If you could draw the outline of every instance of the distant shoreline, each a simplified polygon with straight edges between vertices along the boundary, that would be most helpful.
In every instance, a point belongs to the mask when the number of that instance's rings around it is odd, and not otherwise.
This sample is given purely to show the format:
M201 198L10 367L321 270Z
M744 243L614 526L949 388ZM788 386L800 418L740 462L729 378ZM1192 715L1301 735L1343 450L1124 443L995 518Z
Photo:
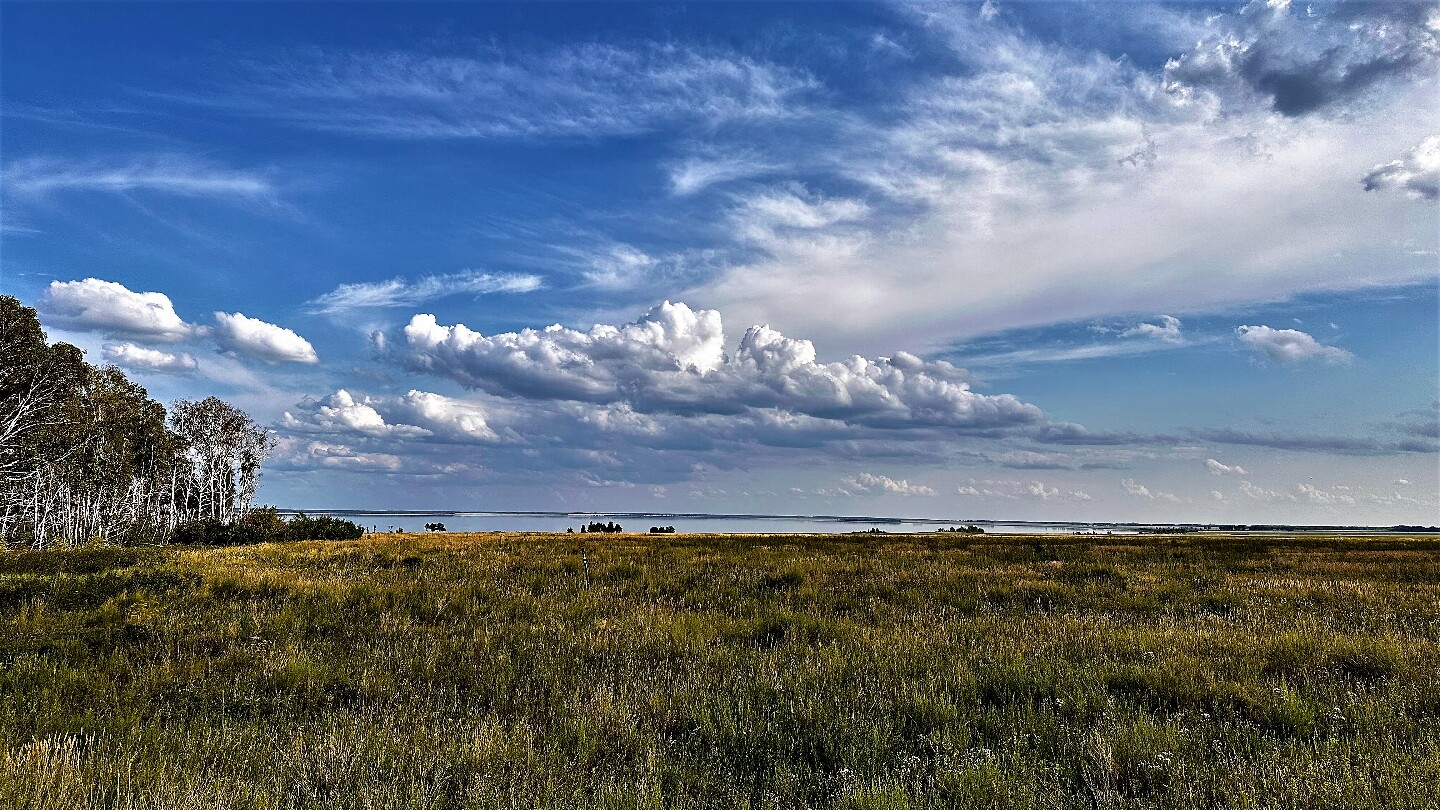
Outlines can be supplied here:
M1045 521L966 518L939 518L886 516L729 513L644 512L432 510L310 509L279 508L279 514L288 516L302 514L344 517L374 517L409 518L442 517L573 519L607 518L636 520L753 521L785 521L845 524L913 525L1003 527L1047 529L1072 529L1076 532L1115 530L1124 531L1231 532L1378 533L1440 533L1440 527L1407 525L1389 526L1358 525L1250 524L1137 522ZM722 533L749 534L743 531Z

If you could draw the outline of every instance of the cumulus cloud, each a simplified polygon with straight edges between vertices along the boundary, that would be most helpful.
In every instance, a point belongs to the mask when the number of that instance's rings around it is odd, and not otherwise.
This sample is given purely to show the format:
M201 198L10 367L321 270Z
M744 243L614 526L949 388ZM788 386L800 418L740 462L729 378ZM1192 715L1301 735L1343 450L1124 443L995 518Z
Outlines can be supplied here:
M305 399L283 415L282 425L296 431L398 438L440 437L468 442L474 441L487 442L499 438L487 421L487 411L484 405L413 389L401 397L358 397L343 388L326 397Z
M396 454L357 450L345 444L315 441L304 442L283 440L277 451L278 460L292 468L311 469L316 467L367 472L397 472L404 466L404 460Z
M50 324L79 331L97 332L106 336L160 342L175 342L195 336L197 330L178 316L169 297L159 292L133 292L120 283L91 278L78 281L52 281L41 296L37 308Z
M198 366L194 357L187 353L171 353L126 342L103 344L103 355L106 361L129 369L159 373L182 374L194 371Z
M1011 480L979 479L972 478L956 489L961 496L1008 500L1026 500L1083 502L1092 500L1091 496L1084 491L1064 489L1036 480L1025 481Z
M309 302L308 310L315 313L334 315L346 313L358 309L410 306L458 294L526 293L540 289L544 285L540 277L530 274L495 274L472 271L426 276L413 280L398 277L378 282L345 283Z
M1440 199L1440 135L1428 137L1401 159L1376 166L1364 177L1362 183L1366 191L1386 190L1401 191L1417 199L1433 201Z
M1125 479L1120 482L1123 489L1127 495L1153 501L1163 501L1177 504L1181 499L1174 494L1158 491L1154 491L1132 479Z
M1248 475L1247 471L1238 465L1227 465L1213 458L1207 458L1205 461L1205 466L1212 474L1219 475Z
M347 390L341 389L324 399L304 401L298 404L296 412L286 411L281 422L287 428L301 430L335 431L340 432L346 431L375 436L418 436L429 435L430 431L413 425L387 423L383 416L374 408L368 398L358 400Z
M319 363L319 358L310 343L293 331L267 322L245 316L241 313L217 312L213 313L217 323L212 336L223 351L239 356L251 357L271 363L292 362L310 364Z
M876 361L856 356L840 362L821 363L811 342L787 337L764 325L748 328L733 355L727 355L720 312L665 302L633 322L619 326L598 325L585 332L558 326L485 336L463 325L441 326L432 315L415 315L404 331L407 346L399 358L411 368L431 372L498 396L597 403L626 403L637 411L688 414L739 414L766 408L808 417L874 427L943 427L974 430L1002 430L1042 422L1041 410L1010 395L983 395L971 391L967 373L945 362L931 362L903 352Z
M1263 354L1276 363L1285 363L1316 359L1333 364L1350 363L1355 357L1346 350L1320 343L1307 333L1292 329L1275 329L1268 326L1241 325L1235 328L1240 340Z
M1122 336L1131 337L1135 336L1149 338L1169 343L1178 343L1184 340L1181 330L1181 322L1178 318L1168 315L1159 316L1160 323L1141 323L1122 332Z
M893 479L886 476L863 472L856 475L845 477L842 482L842 489L853 494L889 494L907 496L933 496L937 493L932 487L916 484L911 484L905 479Z

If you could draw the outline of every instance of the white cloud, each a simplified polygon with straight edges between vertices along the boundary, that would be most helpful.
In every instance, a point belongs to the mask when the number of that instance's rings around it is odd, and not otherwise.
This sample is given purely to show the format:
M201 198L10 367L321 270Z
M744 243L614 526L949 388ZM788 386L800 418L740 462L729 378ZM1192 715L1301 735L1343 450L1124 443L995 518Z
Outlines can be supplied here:
M103 344L103 355L107 363L111 363L133 370L161 373L183 374L194 371L198 366L194 357L187 353L170 353L126 342Z
M967 373L944 362L927 362L905 352L872 361L858 356L836 363L819 363L810 341L791 339L763 325L747 329L734 355L727 355L720 312L665 302L631 323L620 326L597 325L586 333L560 326L485 336L462 325L441 326L432 315L416 315L405 329L406 348L399 358L413 368L441 375L499 396L598 403L627 403L637 411L685 414L739 414L768 408L805 417L876 427L940 427L995 430L1037 423L1044 418L1040 410L1009 395L981 395L970 390Z
M588 257L587 266L582 272L589 285L604 289L627 289L638 285L645 281L658 264L657 259L629 245L623 244L614 244Z
M1334 489L1343 489L1338 487L1327 491L1307 483L1299 483L1295 486L1300 497L1312 503L1324 505L1354 505L1356 501L1354 497L1343 492L1336 492Z
M878 493L908 496L933 496L937 493L932 487L916 484L911 484L905 479L893 479L886 476L863 472L856 475L844 477L841 488L849 492L859 494L874 494Z
M387 423L383 416L375 409L368 398L358 400L345 389L341 389L321 400L303 401L297 405L297 412L286 411L283 416L282 425L292 430L332 432L351 432L375 436L426 436L431 432L415 425Z
M113 337L162 342L180 341L195 336L197 329L177 316L170 298L161 292L133 292L121 284L94 278L87 278L80 281L52 281L41 296L37 308L48 323L72 330L94 332Z
M692 156L679 161L669 167L669 177L672 193L681 197L693 195L712 186L735 180L763 175L778 170L775 165L753 154L746 153L720 156Z
M1284 363L1315 359L1319 359L1332 364L1348 363L1354 359L1352 353L1339 348L1321 344L1306 332L1290 329L1274 329L1264 325L1256 326L1243 325L1236 328L1236 333L1242 341L1277 363Z
M318 467L371 472L398 472L404 465L404 460L398 455L387 453L358 451L344 444L311 441L282 443L278 454L281 461L302 469Z
M1227 465L1219 461L1208 457L1205 461L1205 466L1212 474L1219 475L1248 475L1247 471L1238 465Z
M217 312L213 313L217 324L212 335L222 350L237 355L255 358L271 363L293 362L311 364L318 363L319 359L310 343L294 331L237 313Z
M1366 191L1383 190L1403 191L1414 198L1433 201L1440 199L1440 135L1427 137L1401 159L1378 165L1367 174L1362 182Z
M1242 481L1239 487L1240 493L1253 500L1265 502L1288 501L1296 501L1295 495L1289 493L1264 489L1248 481Z
M315 129L363 136L406 139L504 138L530 136L593 137L634 134L670 125L713 126L728 122L759 122L790 114L792 105L817 85L807 73L724 52L661 43L632 49L603 44L587 44L545 51L450 54L412 52L312 54L257 67L241 86L193 101Z
M1142 311L1168 312L1172 317L1258 301L1273 301L1318 288L1342 289L1434 279L1434 263L1409 254L1405 244L1435 245L1434 225L1405 214L1406 201L1365 196L1338 166L1372 165L1414 145L1424 130L1432 131L1435 78L1423 73L1381 76L1362 97L1335 97L1319 113L1299 118L1274 114L1271 96L1172 92L1179 78L1097 51L1059 47L1028 36L1004 15L983 24L970 8L927 5L913 10L929 32L951 47L965 70L915 81L880 115L818 116L809 138L757 140L814 188L843 188L858 207L842 220L806 228L768 228L732 214L733 258L723 272L682 293L748 323L768 323L848 351L870 352L879 345L927 350L978 334ZM1235 18L1178 11L1218 42ZM1430 37L1413 20L1395 19L1392 36L1417 41ZM1331 41L1355 36L1337 15L1318 22ZM791 178L777 178L771 193L782 196L795 186ZM1311 21L1285 18L1274 25L1311 28Z
M307 398L283 415L282 426L299 432L345 434L379 438L407 439L426 437L437 437L466 443L496 441L499 437L487 422L489 411L484 404L455 399L435 393L413 390L400 397L357 397L343 388L322 399Z
M343 283L333 290L312 300L308 307L311 312L334 315L347 313L356 309L410 306L449 296L462 294L523 293L540 289L544 285L540 277L530 274L494 274L475 271L466 271L458 273L426 276L413 280L395 278L379 282Z
M114 193L149 192L191 197L203 197L244 201L265 201L276 197L277 190L271 180L263 174L228 169L181 156L154 156L125 162L77 161L51 157L29 158L12 162L5 167L4 181L7 192L19 195L40 196L62 191L89 191Z
M1125 479L1120 482L1126 494L1147 500L1156 500L1177 503L1181 500L1178 496L1167 492L1153 491L1131 479Z
M499 438L487 421L488 410L480 404L448 397L434 393L411 390L394 406L399 413L408 415L411 420L436 433L469 441L492 441Z
M1084 491L1063 489L1037 480L1026 481L1012 480L977 479L972 478L957 488L957 493L963 496L1007 500L1024 500L1084 502L1092 500L1091 496Z
M1160 324L1148 323L1142 323L1122 332L1122 336L1130 337L1135 336L1150 338L1169 343L1178 343L1184 340L1181 330L1181 320L1169 315L1160 315Z

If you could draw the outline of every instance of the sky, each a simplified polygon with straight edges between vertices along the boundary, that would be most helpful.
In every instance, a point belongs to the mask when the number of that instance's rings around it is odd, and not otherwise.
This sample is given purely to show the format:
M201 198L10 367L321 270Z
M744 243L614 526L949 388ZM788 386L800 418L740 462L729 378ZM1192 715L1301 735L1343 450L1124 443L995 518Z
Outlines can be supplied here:
M881 515L946 518L1382 525L1440 522L1440 6L1436 3L985 3L394 3L17 3L0 4L0 292L37 308L48 334L122 369L162 402L216 395L245 409L277 436L259 499L288 508L647 511Z

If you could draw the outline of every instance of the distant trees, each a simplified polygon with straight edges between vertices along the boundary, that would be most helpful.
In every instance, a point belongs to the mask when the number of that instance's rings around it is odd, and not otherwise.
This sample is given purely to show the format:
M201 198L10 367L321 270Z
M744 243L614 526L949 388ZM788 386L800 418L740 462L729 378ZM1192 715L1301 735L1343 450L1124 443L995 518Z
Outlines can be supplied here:
M581 527L579 531L582 533L619 533L624 531L620 524L612 522L601 523L597 522L592 522Z
M49 343L35 312L10 296L0 296L0 540L7 546L35 548L100 541L110 543L163 542L184 523L199 521L237 522L248 511L259 481L260 465L273 447L268 433L242 411L214 397L198 402L178 402L171 414L117 368L90 366L76 346Z
M672 526L652 526L649 530L649 534L673 534L677 530Z
M446 525L442 522L436 522L424 524L425 531L436 532L446 532Z

